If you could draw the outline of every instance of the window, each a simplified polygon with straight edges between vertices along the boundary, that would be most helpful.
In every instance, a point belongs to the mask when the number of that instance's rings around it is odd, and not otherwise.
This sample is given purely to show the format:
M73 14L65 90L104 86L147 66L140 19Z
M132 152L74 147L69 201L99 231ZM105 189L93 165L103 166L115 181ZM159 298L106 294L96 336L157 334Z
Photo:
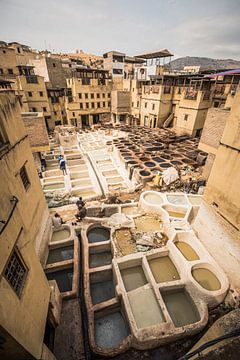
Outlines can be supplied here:
M133 87L132 92L134 92L134 88Z
M111 105L109 101L108 103L108 107L112 106Z
M100 93L97 93L97 98L100 98Z
M82 93L79 93L78 95L79 99L82 99Z
M145 101L145 108L147 108L147 103Z
M29 188L30 184L29 178L27 173L25 165L20 169L20 175L23 185L26 191Z
M91 93L91 99L94 99L94 93Z
M56 64L55 63L51 64L54 66L52 67L56 67Z
M113 74L119 74L120 75L121 74L122 76L123 70L121 69L113 69Z
M40 97L43 97L43 92L41 90L39 93Z
M3 69L0 68L0 74L3 74Z
M54 115L57 115L57 111L54 111Z
M132 102L132 107L134 107L134 102Z
M89 108L89 104L87 102L86 104L86 108L88 109Z
M103 92L102 97L105 98L105 93L104 94Z
M32 92L28 92L28 96L31 97L32 97Z
M18 53L21 53L20 48L18 46L17 49Z
M152 104L152 110L156 109L155 108L155 104Z
M100 108L100 102L98 102L97 105L98 108Z
M110 98L110 93L108 93L108 98Z
M37 112L37 108L36 107L32 107L32 112Z
M8 69L8 74L12 74L11 75L13 74L13 69Z
M6 50L3 50L4 55L6 52Z
M94 109L95 105L93 101L91 104L92 109Z
M189 116L188 114L184 114L184 121L187 121Z
M137 107L139 107L139 101L137 101Z
M80 109L83 109L83 103L80 103Z
M43 107L43 111L46 112L47 110L47 108L45 107Z
M105 102L103 102L103 107L105 107Z
M72 116L75 117L75 112L72 112Z
M27 268L21 259L16 250L14 250L7 264L4 274L4 276L12 288L19 297L20 297L22 291L26 281L28 269Z
M88 99L88 93L85 93L85 99Z

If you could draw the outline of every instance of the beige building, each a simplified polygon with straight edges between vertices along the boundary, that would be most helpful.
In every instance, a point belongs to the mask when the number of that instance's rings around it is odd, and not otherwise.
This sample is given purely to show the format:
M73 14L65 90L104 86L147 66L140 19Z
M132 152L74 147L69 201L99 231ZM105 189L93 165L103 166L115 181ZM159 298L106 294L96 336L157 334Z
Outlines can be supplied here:
M204 197L208 204L213 205L216 209L218 213L237 229L240 230L240 212L239 208L240 200L240 192L239 188L240 180L240 106L239 108L240 100L240 88L236 93L229 116L227 116L226 123L218 148L217 148L215 160L212 167L206 191Z
M0 175L1 179L0 214L0 291L1 295L0 308L0 334L1 340L0 359L38 359L51 360L55 359L50 349L51 345L46 336L49 331L54 331L54 327L58 321L54 315L55 311L50 299L51 290L41 265L40 260L47 245L51 230L51 224L49 220L49 214L35 166L28 139L21 117L19 100L12 91L0 91Z
M67 94L66 103L65 103L68 121L70 125L74 125L78 127L84 127L93 125L101 121L110 121L111 98L112 82L108 75L108 72L103 70L89 69L84 69L77 72L73 78L67 79Z

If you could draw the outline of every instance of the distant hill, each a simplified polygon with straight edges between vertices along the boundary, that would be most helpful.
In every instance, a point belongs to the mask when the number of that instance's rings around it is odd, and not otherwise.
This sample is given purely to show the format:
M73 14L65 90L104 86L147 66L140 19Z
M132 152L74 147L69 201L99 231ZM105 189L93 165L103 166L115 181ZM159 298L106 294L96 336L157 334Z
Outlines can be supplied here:
M195 57L185 56L187 57L183 57L173 60L171 63L171 68L175 70L181 70L186 66L200 66L200 70L206 70L227 69L231 69L240 68L240 61L235 60L231 59L215 59L203 57Z

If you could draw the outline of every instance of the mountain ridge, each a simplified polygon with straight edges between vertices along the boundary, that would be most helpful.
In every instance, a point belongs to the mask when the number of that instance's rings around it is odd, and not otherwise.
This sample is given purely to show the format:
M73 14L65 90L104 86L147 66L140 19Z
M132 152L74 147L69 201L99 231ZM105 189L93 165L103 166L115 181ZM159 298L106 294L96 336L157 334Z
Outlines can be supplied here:
M240 68L240 60L228 59L217 59L205 57L200 57L184 56L186 57L181 57L171 61L171 68L175 70L181 70L186 66L200 66L200 70L206 70L229 69L233 69Z

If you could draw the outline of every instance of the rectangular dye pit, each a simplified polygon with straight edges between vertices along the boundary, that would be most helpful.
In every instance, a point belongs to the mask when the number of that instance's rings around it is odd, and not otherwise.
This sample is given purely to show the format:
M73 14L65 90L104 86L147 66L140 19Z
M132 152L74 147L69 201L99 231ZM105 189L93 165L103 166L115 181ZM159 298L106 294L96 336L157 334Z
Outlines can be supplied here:
M112 270L106 270L108 271L103 271L90 274L90 287L91 297L93 305L109 300L115 297L115 283L114 285Z
M187 292L183 289L179 289L174 291L169 291L163 292L162 296L170 316L175 326L179 327L195 323L199 321L200 319L199 313L193 301Z
M103 348L108 348L117 347L129 334L129 329L124 317L120 308L115 310L108 313L95 315L94 328L94 333L95 341L97 345Z
M103 266L111 264L112 260L112 254L110 249L111 248L107 249L108 248L99 250L97 249L91 249L90 247L89 260L89 267L92 268Z
M57 283L59 288L60 292L65 292L70 291L72 290L73 272L73 267L72 267L65 269L56 271L49 273L46 274L48 280L56 280Z
M165 321L163 314L156 298L154 292L152 288L146 289L142 288L141 290L137 291L129 292L128 297L133 315L138 328L143 328L160 324Z
M144 286L147 282L147 280L143 271L142 266L139 265L139 266L132 267L120 270L121 274L125 288L127 292L135 289L139 287Z
M59 189L63 189L65 186L64 182L58 182L60 183L56 183L50 184L52 183L48 184L45 184L43 187L44 190L50 190Z
M180 277L176 268L169 256L162 256L164 257L159 257L151 259L148 260L149 265L153 275L156 282L157 283L179 280L181 278Z
M60 247L55 249L50 249L47 261L47 264L51 264L54 263L68 260L73 259L74 253L74 247L73 245L69 245L69 246Z

